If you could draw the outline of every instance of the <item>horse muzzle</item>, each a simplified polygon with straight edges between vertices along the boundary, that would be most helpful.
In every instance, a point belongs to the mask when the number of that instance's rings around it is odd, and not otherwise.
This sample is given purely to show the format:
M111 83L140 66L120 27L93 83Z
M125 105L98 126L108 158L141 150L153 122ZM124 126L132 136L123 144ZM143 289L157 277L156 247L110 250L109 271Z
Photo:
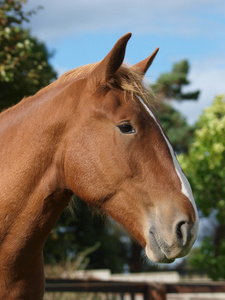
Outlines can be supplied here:
M161 263L169 263L173 262L177 258L182 257L186 255L190 252L191 248L195 241L197 236L198 226L198 221L193 224L189 223L187 219L183 218L179 219L181 220L176 221L172 227L162 223L157 226L151 225L148 235L147 242L145 250L147 256L151 261Z

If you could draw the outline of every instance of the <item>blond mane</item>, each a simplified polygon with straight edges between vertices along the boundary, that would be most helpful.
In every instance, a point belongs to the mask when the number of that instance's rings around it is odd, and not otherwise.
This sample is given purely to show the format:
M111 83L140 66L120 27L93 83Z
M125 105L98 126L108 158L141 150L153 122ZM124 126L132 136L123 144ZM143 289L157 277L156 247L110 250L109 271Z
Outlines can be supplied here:
M118 88L124 90L125 93L131 94L133 100L134 95L139 95L143 100L150 108L154 108L156 103L156 98L152 92L151 88L149 83L145 82L143 79L143 75L124 64L123 64L112 79L103 86L97 89L102 91L106 89L116 89ZM55 88L60 88L65 86L74 81L78 80L87 76L96 68L99 63L93 63L76 68L65 73L52 83L38 92L37 93L38 96L48 92Z
M123 64L112 79L108 82L107 82L106 86L110 89L120 88L121 89L125 91L123 92L130 94L132 99L134 99L134 95L137 95L141 97L146 105L151 109L155 108L156 104L156 98L152 91L151 87L149 82L145 81L142 74L141 74L134 69L128 67L127 65Z

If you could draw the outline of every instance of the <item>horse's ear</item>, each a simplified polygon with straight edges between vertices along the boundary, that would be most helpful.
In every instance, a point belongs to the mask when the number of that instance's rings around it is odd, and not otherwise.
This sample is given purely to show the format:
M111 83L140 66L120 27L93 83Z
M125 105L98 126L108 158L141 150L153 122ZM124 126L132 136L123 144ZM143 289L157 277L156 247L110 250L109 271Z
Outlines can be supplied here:
M138 63L132 66L131 68L136 71L139 72L144 75L147 71L148 69L151 65L159 49L160 48L156 48L156 49L150 56Z
M101 81L102 80L106 82L111 78L113 77L113 76L122 64L124 59L126 47L127 43L131 36L131 33L128 33L120 38L116 43L113 48L109 53L97 66L93 71L90 76L94 76L97 78Z

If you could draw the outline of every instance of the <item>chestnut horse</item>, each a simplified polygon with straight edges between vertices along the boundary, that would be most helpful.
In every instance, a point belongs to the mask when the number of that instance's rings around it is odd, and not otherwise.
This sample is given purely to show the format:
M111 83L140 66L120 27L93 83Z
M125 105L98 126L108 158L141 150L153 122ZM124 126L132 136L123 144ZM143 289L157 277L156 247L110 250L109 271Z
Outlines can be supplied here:
M91 205L100 209L123 225L144 248L148 257L155 262L172 262L175 258L184 256L189 252L196 238L198 229L198 215L190 186L177 160L171 145L158 120L151 111L151 96L143 83L143 77L155 57L158 49L148 58L129 68L123 64L126 46L131 34L127 34L120 38L109 53L101 62L81 67L66 73L57 80L34 95L23 100L0 115L0 163L1 167L0 188L0 299L42 299L44 292L43 249L45 241L61 214L68 205L73 193Z

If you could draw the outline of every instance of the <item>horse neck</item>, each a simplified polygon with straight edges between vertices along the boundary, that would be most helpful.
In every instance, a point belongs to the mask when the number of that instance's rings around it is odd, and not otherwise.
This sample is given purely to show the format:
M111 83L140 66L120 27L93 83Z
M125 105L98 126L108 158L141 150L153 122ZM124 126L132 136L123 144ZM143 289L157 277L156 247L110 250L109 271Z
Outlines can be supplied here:
M25 100L20 104L5 112L0 119L0 139L1 143L0 154L1 175L0 180L0 264L15 264L20 261L24 265L19 267L25 269L24 261L29 262L35 257L35 253L39 255L42 251L45 240L71 197L71 192L65 189L63 177L63 155L61 146L66 126L66 114L69 114L70 108L67 110L61 107L57 109L58 98L49 93L49 95L41 95L40 99L35 96Z

